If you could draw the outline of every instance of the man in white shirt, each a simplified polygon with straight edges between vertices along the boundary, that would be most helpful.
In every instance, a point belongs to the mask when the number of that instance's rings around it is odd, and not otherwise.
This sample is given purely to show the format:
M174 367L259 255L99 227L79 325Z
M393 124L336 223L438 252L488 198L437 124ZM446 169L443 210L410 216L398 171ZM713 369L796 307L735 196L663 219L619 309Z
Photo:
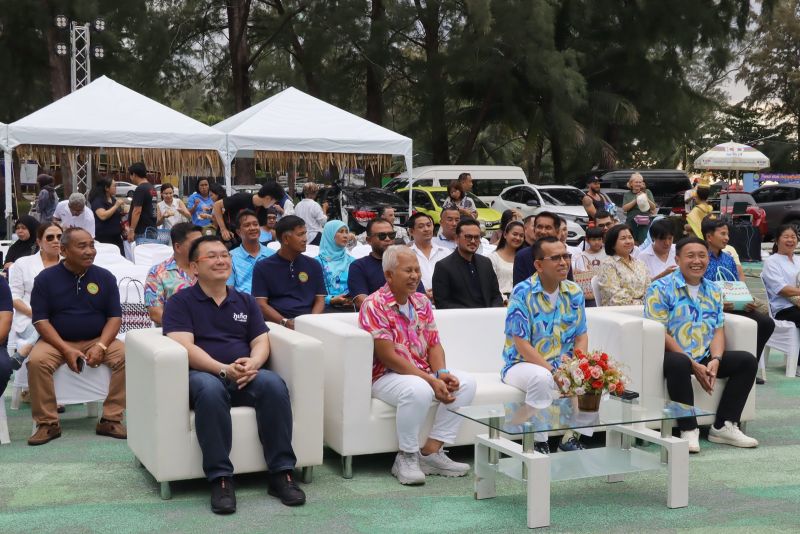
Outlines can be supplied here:
M95 220L93 212L86 206L86 199L84 195L80 193L74 193L70 195L69 199L59 202L53 214L53 220L59 223L63 230L73 227L85 229L94 239L95 235Z
M455 250L457 246L456 241L456 227L460 219L460 213L456 207L446 207L441 210L440 219L440 230L438 235L434 241L439 245L451 251Z
M304 220L307 232L308 244L319 246L321 240L322 230L327 220L327 202L320 206L315 200L319 189L319 185L313 182L309 182L304 185L303 189L304 199L297 204L294 209L294 214L298 216Z
M639 252L637 259L644 263L652 280L656 280L665 276L673 272L677 267L675 256L675 246L673 245L674 233L673 223L668 219L659 219L652 224L649 230L651 244Z
M451 254L451 250L440 245L433 238L433 219L425 213L417 212L409 218L408 226L412 241L410 248L415 252L419 263L421 274L421 279L430 299L432 293L432 280L435 264L440 260Z

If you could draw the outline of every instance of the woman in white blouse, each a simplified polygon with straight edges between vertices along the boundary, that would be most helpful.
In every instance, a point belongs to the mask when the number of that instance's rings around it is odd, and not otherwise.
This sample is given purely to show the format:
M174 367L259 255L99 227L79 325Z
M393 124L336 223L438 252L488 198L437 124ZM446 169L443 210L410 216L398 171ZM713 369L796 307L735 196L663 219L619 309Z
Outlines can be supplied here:
M30 305L30 299L35 277L44 269L56 265L60 259L60 242L63 231L59 225L52 222L40 224L37 233L37 244L40 251L35 254L18 259L12 266L9 273L9 281L13 302L14 312L8 346L10 350L16 350L19 354L15 354L15 358L27 356L38 338L38 334L31 322L32 311Z
M762 277L768 298L771 310L775 319L792 321L800 328L800 308L790 298L795 297L800 297L800 289L798 282L798 276L800 276L800 258L794 255L794 251L798 243L798 232L792 224L778 226L772 255L764 261Z
M511 221L505 227L496 249L488 256L491 262L498 280L500 292L504 295L504 300L508 301L508 297L513 289L513 268L515 255L524 243L524 227L522 223L518 221Z

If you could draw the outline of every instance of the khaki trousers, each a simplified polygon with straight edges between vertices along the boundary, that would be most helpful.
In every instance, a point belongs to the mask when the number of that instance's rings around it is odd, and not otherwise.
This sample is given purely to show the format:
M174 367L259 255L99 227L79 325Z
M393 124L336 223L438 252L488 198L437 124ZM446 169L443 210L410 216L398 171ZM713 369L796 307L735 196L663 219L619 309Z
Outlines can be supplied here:
M32 418L37 425L55 424L59 422L53 377L53 373L62 365L66 363L64 356L53 346L40 339L35 345L30 354L28 364L28 381L31 400ZM125 383L125 354L124 343L115 339L110 345L101 363L108 366L112 372L109 387L109 392L103 406L103 418L112 421L122 422L126 402ZM99 337L88 341L65 342L70 346L84 353L99 341Z

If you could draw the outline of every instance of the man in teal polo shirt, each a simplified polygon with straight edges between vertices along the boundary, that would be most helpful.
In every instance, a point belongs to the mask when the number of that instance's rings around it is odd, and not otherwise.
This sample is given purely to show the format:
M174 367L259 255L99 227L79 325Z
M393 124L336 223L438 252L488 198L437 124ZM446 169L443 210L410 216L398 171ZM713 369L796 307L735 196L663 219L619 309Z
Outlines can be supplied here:
M227 283L239 291L246 293L251 293L253 272L256 262L275 254L273 250L260 243L259 239L261 230L256 213L251 210L241 210L237 216L237 233L241 241L241 245L231 250L232 264L232 271Z

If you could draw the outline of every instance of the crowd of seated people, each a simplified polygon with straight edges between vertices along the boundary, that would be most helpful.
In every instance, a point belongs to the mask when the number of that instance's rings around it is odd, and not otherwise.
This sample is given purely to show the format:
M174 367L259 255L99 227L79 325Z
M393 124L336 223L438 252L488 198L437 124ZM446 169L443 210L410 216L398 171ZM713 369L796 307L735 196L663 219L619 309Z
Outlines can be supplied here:
M664 375L670 399L692 404L692 375L708 393L716 389L718 378L728 378L708 440L738 447L755 447L759 443L739 429L739 419L754 382L757 359L775 327L770 317L753 306L732 310L714 282L719 274L743 281L742 269L727 251L727 223L703 220L703 240L691 236L677 241L670 221L657 221L648 228L649 242L639 250L633 230L598 208L583 247L567 248L565 220L545 211L519 222L509 217L493 253L484 257L480 224L457 202L441 211L439 235L429 214L414 213L407 222L410 244L397 244L396 226L384 217L369 221L365 234L371 253L357 260L347 250L352 237L345 222L319 220L319 255L307 257L308 224L277 191L265 190L210 207L207 183L187 205L192 217L207 224L212 213L237 233L239 246L228 250L234 233L226 229L221 236L202 236L202 228L193 223L175 223L171 229L173 256L149 270L144 297L152 320L189 353L189 388L214 513L231 513L237 510L230 459L230 406L254 406L260 427L271 429L260 436L269 468L268 491L287 505L304 504L305 496L292 479L291 412L288 390L279 376L263 369L269 353L268 321L292 329L297 316L332 312L358 312L359 325L374 338L372 395L397 408L398 452L390 472L403 484L422 485L427 475L464 476L470 466L450 460L442 447L453 442L462 419L446 408L471 404L477 385L468 373L448 368L434 318L434 309L506 307L505 344L495 356L502 381L524 392L526 405L538 409L558 394L552 377L561 357L589 347L584 293L572 277L574 272L595 271L603 306L641 305L643 316L665 325ZM124 344L116 339L120 326L120 298L113 274L93 264L95 252L91 233L78 227L63 230L53 222L35 226L37 253L16 259L10 273L10 287L0 280L0 334L19 355L9 356L4 345L0 350L0 394L15 366L27 356L33 417L37 427L27 443L38 446L61 436L52 375L62 363L77 373L81 365L111 367L111 386L96 433L125 439ZM765 262L763 276L773 314L800 325L797 282L800 263L792 254L799 238L793 226L779 228L774 255ZM724 312L740 314L758 323L757 355L724 349ZM687 418L678 423L692 453L700 452L697 422ZM557 449L567 452L583 449L578 433L566 432ZM420 441L420 431L432 401L441 402L427 438ZM535 435L535 450L549 455L548 435ZM277 253L265 246L265 232L280 245ZM701 317L686 329L686 316ZM204 203L209 217L198 217Z

